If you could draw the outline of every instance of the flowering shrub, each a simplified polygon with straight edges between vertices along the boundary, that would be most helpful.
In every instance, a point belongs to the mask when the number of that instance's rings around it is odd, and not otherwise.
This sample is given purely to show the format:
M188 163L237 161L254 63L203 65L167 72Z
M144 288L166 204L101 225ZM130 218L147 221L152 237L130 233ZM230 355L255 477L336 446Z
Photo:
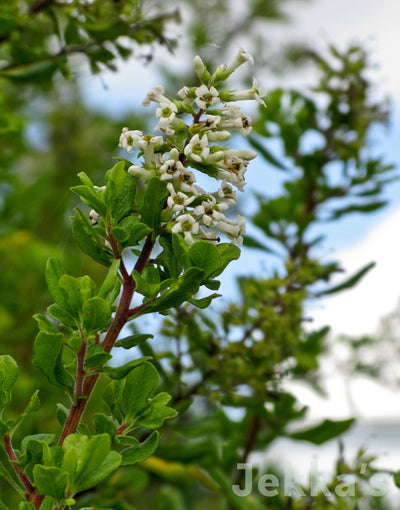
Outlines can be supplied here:
M221 90L224 82L240 64L253 59L246 53L241 51L229 66L220 66L211 77L199 56L193 61L196 73L203 84L198 87L183 87L177 94L177 98L166 97L162 86L154 87L146 96L143 105L148 106L152 102L157 103L156 116L159 120L155 130L161 131L164 136L152 136L136 130L124 128L121 135L119 146L129 152L138 151L142 163L129 166L128 171L132 176L142 179L147 183L154 177L167 183L168 197L161 215L162 224L169 232L182 234L186 244L191 245L198 239L218 243L218 232L224 233L235 243L240 246L243 240L242 235L245 231L245 219L239 215L236 222L223 215L229 206L236 203L236 194L233 187L243 191L248 162L256 156L254 151L233 149L221 144L230 140L232 131L239 131L244 138L251 132L251 119L233 102L239 99L257 99L261 102L256 83L252 89L240 92ZM222 181L219 189L214 192L207 192L196 184L196 178L191 168ZM185 124L186 118L190 120L190 125Z
M69 397L70 405L59 404L57 414L62 430L53 434L34 434L24 438L18 450L14 449L12 438L21 421L39 408L38 392L34 393L24 412L15 420L2 418L0 425L5 445L5 454L2 459L3 475L25 500L19 506L19 510L51 510L74 506L77 494L97 486L119 467L143 461L155 452L162 423L178 413L167 405L171 398L166 392L154 393L160 377L149 357L138 358L118 368L108 364L113 346L129 349L146 341L152 334L131 335L121 339L119 335L126 323L144 314L158 312L164 314L186 302L204 309L218 294L214 293L201 299L194 297L202 287L217 291L219 284L217 278L231 260L237 259L245 225L243 216L234 221L223 214L237 201L233 187L243 190L248 162L256 156L255 152L229 148L226 144L235 129L245 136L251 131L250 120L232 101L247 99L260 99L258 88L237 92L222 89L223 83L238 66L252 58L242 50L229 66L219 66L211 76L199 57L194 58L195 70L201 82L199 87L182 87L175 99L165 96L163 87L155 87L146 97L144 104L157 103L158 130L163 134L154 136L124 127L119 146L129 152L138 151L137 165L122 159L106 174L105 186L95 186L85 173L78 174L82 184L72 188L91 209L88 215L76 209L72 227L74 236L81 250L109 269L100 289L89 276L76 278L66 274L59 260L49 259L46 270L46 280L55 304L48 306L47 315L35 315L40 330L35 340L33 362L44 374L50 383L64 390ZM10 392L17 380L18 368L12 356L0 356L0 405L3 411L10 401ZM103 396L108 413L95 413L91 427L81 419L89 398L100 376L106 376L109 381ZM210 192L197 185L193 169L221 182L219 188ZM134 267L129 269L124 253L129 248L136 256ZM227 236L234 244L220 243L219 232ZM141 303L131 304L135 293L143 296ZM138 430L147 429L147 434L136 437ZM157 244L159 254L150 258ZM140 193L140 181L144 181L144 192Z

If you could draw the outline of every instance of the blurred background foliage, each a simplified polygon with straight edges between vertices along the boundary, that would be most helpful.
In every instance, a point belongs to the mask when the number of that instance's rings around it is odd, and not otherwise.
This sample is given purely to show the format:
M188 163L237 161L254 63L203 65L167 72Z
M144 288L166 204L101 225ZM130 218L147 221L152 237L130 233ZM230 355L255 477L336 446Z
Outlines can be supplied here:
M245 240L246 247L274 261L262 276L241 276L237 294L232 301L209 312L183 306L161 321L154 321L148 334L161 324L157 338L139 347L144 355L150 355L180 415L163 430L161 445L156 455L137 468L123 468L95 493L82 494L77 508L107 506L115 510L140 509L261 509L389 508L389 504L369 496L367 478L375 472L365 451L349 463L341 453L333 473L352 476L357 490L354 497L328 499L323 495L260 497L256 488L249 497L239 498L232 493L232 484L244 485L235 464L248 461L253 452L265 451L276 438L283 436L319 444L340 435L352 425L352 420L328 421L309 429L294 431L307 411L285 387L285 379L300 379L321 392L319 356L326 351L329 326L315 331L305 321L304 306L308 301L352 287L372 268L372 263L340 281L335 276L342 271L337 261L318 258L324 224L357 213L369 213L386 205L381 193L394 177L393 166L369 153L368 146L371 127L387 121L388 105L371 101L367 54L356 45L341 53L333 47L319 54L289 40L277 56L268 37L268 25L286 18L292 3L275 0L172 1L100 0L92 1L12 0L0 6L0 333L2 353L11 353L20 363L21 373L13 401L16 415L36 386L41 388L42 409L35 419L27 420L23 433L47 432L56 425L55 403L60 396L31 365L32 342L37 330L31 315L44 310L50 299L44 282L44 263L50 255L61 258L69 274L86 274L98 280L104 271L79 252L71 236L69 216L77 200L68 188L76 183L76 172L85 171L99 186L117 151L117 141L122 125L144 129L149 121L144 113L126 112L120 118L90 109L83 100L78 77L89 67L92 73L101 73L103 69L116 70L120 59L137 58L149 60L162 44L172 52L178 43L186 49L188 60L173 68L160 68L170 89L190 82L192 56L198 52L211 67L225 61L239 43L255 55L259 69L284 69L284 64L313 65L318 77L314 88L306 92L283 87L267 92L267 109L259 108L251 141L268 173L278 172L283 183L279 196L268 196L268 187L257 194L258 211L253 215L251 233ZM349 342L354 356L347 366L348 371L368 371L374 377L381 377L383 369L356 359L367 339ZM14 497L2 486L2 499L13 507ZM184 20L180 41L176 36L181 16ZM359 476L362 463L370 465L369 471ZM101 400L101 386L92 398ZM90 406L85 419L91 424Z

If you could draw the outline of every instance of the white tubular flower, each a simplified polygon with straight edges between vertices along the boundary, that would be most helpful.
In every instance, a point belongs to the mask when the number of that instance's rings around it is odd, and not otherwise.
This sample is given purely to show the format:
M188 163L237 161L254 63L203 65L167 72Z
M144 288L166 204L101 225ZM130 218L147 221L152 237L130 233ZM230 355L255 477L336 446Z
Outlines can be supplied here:
M197 162L202 162L202 160L207 158L210 154L210 150L208 144L208 139L205 133L200 140L199 134L197 134L191 138L190 142L186 146L184 150L184 154L188 157Z
M143 132L138 130L130 130L126 127L122 128L122 133L119 140L119 147L123 148L129 152L132 152L134 148L140 148L139 145L141 141L143 136Z
M251 118L243 114L231 119L222 121L220 125L221 128L230 129L238 129L243 137L248 136L252 130L251 123Z
M171 229L172 233L178 233L183 232L185 241L188 245L194 244L193 234L198 234L199 230L199 225L193 217L189 214L183 214L177 218L176 222Z
M249 161L257 157L257 153L251 150L243 149L245 150L227 149L225 152L225 156L229 158L239 158L246 161Z
M241 48L236 56L226 67L226 71L229 75L233 73L238 67L247 62L248 62L252 65L254 65L254 59L252 55L245 51Z
M154 164L156 167L160 165L161 161L161 154L155 154L155 150L156 146L162 147L164 141L163 136L144 135L139 142L138 140L137 147L144 153L145 160L148 165Z
M189 94L191 90L191 88L187 86L183 86L177 93L177 97L181 100L183 104L191 104L194 102L194 98L189 97Z
M161 86L156 86L149 91L142 103L144 107L145 106L149 106L151 102L152 101L158 103L167 103L169 102L168 98L164 96L165 89Z
M176 192L172 183L168 183L167 187L170 193L170 195L167 200L167 204L170 209L174 212L178 212L183 210L195 200L196 196L189 197L185 194L181 192Z
M135 165L133 165L128 168L128 173L133 176L139 178L143 179L147 182L153 175L152 171L147 170L142 167Z
M213 130L217 129L221 121L221 116L215 115L206 115L206 119L204 122L204 126L206 129Z
M202 227L200 227L198 236L200 240L207 241L211 242L215 244L220 240L216 232L209 232L205 231Z
M101 217L93 208L91 211L90 209L89 216L90 222L92 226L96 226L98 223Z
M95 185L94 188L95 189L104 193L106 189L106 186L102 186L100 187Z
M175 118L176 117L177 109L176 105L172 102L169 101L164 103L160 103L160 107L156 109L156 117L160 118L158 125L159 129L164 131L170 128L170 125Z
M224 200L227 204L232 205L236 204L236 193L229 184L225 181L224 180L220 188L217 193L217 197Z
M231 133L228 131L224 130L222 131L217 131L209 132L207 133L207 137L209 142L224 142L228 141L231 137Z
M187 192L192 193L196 196L197 196L204 191L203 190L195 185L196 179L194 173L189 170L185 168L182 172L179 177L180 183L180 189L184 192L189 193Z
M219 103L219 98L218 91L212 85L210 88L205 85L202 85L195 90L196 97L195 101L198 107L205 110L209 107Z
M253 80L253 84L252 88L240 91L224 91L221 95L221 101L230 101L255 100L266 108L266 105L262 97L266 95L266 91L260 88L257 81L254 77Z
M228 204L221 203L217 204L214 197L210 196L208 200L203 201L201 205L197 206L193 209L193 216L199 217L199 221L205 225L208 226L216 222L222 221L226 218L221 211L228 209Z
M181 175L185 168L181 162L173 159L169 159L160 167L160 171L161 179L165 181L176 179L180 179Z

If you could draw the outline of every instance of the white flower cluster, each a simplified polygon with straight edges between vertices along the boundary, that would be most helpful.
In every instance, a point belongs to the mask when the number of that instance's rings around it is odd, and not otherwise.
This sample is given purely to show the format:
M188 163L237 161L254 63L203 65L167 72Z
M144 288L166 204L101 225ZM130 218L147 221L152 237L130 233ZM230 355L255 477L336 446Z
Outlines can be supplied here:
M145 181L155 176L166 182L169 193L162 215L165 227L174 233L182 233L187 244L191 246L196 240L219 241L218 232L222 232L238 245L242 244L242 235L245 231L245 219L238 215L235 222L224 215L230 205L236 204L236 194L233 188L243 191L245 183L245 175L249 161L257 156L254 151L232 149L223 144L230 139L232 131L237 131L245 138L251 131L251 119L233 102L239 100L254 99L263 103L257 83L253 82L252 89L241 91L220 90L222 82L240 65L247 61L252 62L252 57L241 50L237 56L228 66L220 66L211 77L200 57L194 59L194 68L202 83L199 87L183 87L177 94L177 99L167 97L163 87L157 86L150 91L143 102L144 107L155 101L158 105L156 112L158 123L155 129L162 132L161 136L146 135L141 131L123 128L118 145L129 152L139 151L140 164L131 166L128 171L132 175ZM216 192L207 192L197 185L193 168L223 181ZM187 124L188 117L192 121Z

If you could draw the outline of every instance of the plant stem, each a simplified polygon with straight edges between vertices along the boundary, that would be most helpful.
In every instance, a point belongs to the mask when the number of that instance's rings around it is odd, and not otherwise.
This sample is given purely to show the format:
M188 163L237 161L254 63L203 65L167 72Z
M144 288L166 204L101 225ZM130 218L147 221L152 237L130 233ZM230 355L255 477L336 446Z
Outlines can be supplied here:
M6 451L13 467L17 475L25 487L28 491L32 491L34 489L33 486L26 475L22 473L19 467L16 463L18 460L16 456L13 448L11 442L10 436L7 434L4 435L4 440Z
M130 304L137 284L127 272L124 278L123 290L117 310L111 325L102 344L104 351L108 353L111 351L123 327L129 318ZM63 444L64 439L70 434L75 433L77 429L88 400L100 374L93 374L86 377L83 386L83 390L81 394L84 398L80 398L77 402L71 409L59 440L59 447ZM150 234L146 239L141 253L135 265L135 270L141 274L144 268L148 262L155 243Z

